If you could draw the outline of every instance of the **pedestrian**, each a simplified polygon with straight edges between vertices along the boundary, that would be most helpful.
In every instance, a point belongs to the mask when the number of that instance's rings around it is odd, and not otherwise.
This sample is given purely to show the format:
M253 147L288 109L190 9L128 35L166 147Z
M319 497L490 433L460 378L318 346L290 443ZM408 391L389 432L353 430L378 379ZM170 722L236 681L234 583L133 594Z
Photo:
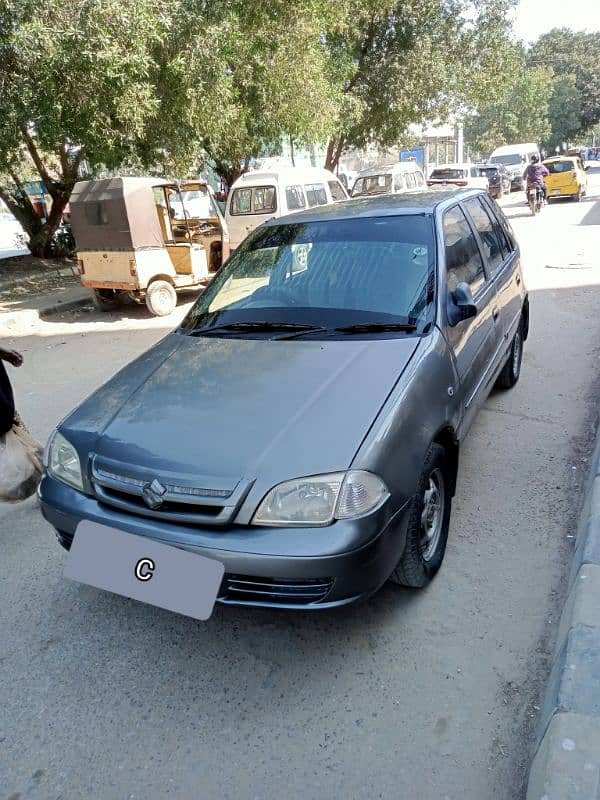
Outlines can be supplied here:
M13 391L9 378L3 363L5 361L15 367L20 367L24 361L22 355L14 350L8 350L0 347L0 502L15 502L26 499L34 493L42 477L42 447L31 435L16 412Z
M23 362L23 358L21 354L14 350L8 350L0 347L0 436L5 435L13 426L16 414L13 391L9 378L3 363L4 360L15 367L20 367Z

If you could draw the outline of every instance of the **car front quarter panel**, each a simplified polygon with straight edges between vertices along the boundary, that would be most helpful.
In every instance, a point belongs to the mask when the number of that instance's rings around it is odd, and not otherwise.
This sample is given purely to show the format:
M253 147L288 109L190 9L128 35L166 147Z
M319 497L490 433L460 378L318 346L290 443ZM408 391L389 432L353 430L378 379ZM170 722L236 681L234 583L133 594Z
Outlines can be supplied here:
M351 468L369 470L380 475L390 490L392 513L403 506L414 494L426 453L441 432L452 435L459 427L461 415L461 392L447 343L437 327L422 342L411 362L381 410L355 457Z

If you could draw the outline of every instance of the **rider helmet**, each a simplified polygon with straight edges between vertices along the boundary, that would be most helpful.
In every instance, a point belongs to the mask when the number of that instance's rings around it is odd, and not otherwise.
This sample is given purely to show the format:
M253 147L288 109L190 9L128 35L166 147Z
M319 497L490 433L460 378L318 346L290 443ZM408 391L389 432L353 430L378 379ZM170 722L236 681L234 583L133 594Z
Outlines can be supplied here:
M535 164L539 162L539 157L535 154L533 154L530 160L532 164Z

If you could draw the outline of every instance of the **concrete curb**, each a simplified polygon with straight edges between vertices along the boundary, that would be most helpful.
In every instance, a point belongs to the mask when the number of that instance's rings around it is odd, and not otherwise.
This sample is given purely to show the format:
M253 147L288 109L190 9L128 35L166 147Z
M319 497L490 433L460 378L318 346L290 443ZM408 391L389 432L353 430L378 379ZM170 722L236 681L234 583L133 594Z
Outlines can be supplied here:
M89 304L91 301L91 297L89 293L84 297L75 298L64 302L57 302L43 308L37 309L37 315L41 318L54 315L80 307Z
M530 770L527 795L527 800L600 800L600 435L594 453L577 536L577 543L569 583L569 592L562 612L553 664L538 724L536 751Z
M24 307L13 310L0 308L0 312L2 316L2 323L0 330L4 335L10 336L12 331L35 327L40 321L64 312L89 304L92 300L89 290L80 287L60 292L54 292L46 298L40 297L33 299L30 307Z

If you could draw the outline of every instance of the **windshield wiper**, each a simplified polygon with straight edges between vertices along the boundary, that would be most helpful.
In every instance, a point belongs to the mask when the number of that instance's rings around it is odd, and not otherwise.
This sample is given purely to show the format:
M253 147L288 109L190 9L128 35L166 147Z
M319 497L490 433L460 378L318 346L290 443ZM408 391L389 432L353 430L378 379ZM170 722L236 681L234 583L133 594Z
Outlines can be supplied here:
M338 327L334 329L337 332L352 334L355 333L384 332L389 331L414 332L417 328L416 324L410 323L364 323Z
M320 326L303 323L267 321L250 321L225 324L212 327L208 326L191 330L189 335L201 335L210 334L214 332L233 331L259 331L303 332L301 333L326 330Z

